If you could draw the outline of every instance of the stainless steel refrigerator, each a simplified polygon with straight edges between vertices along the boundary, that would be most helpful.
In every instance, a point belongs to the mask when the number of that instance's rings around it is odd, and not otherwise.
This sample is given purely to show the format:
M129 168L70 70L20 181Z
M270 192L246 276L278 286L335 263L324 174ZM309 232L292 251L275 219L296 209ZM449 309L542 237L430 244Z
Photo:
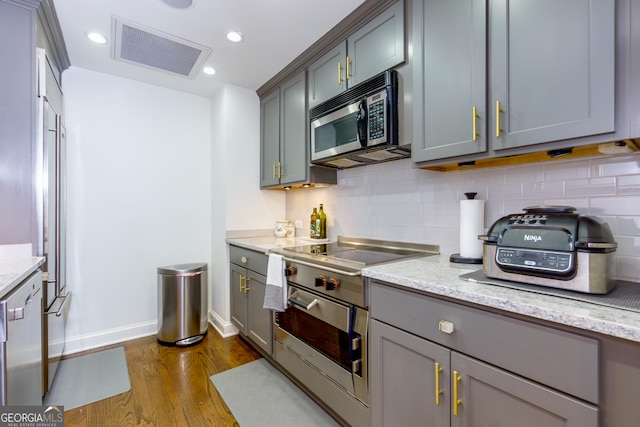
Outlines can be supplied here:
M35 183L36 203L35 207L38 235L36 243L36 254L47 258L43 267L43 320L42 324L43 346L43 394L49 390L65 347L65 328L72 295L67 286L66 271L66 143L63 116L63 95L43 49L37 49L38 86L38 134L37 138Z

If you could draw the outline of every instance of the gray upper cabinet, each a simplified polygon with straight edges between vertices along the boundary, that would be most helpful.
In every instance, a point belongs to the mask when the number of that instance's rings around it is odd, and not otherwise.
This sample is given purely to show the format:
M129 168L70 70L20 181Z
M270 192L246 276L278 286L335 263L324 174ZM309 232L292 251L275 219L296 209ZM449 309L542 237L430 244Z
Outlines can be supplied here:
M306 83L305 72L301 72L261 100L261 187L278 186L307 180L308 160L307 146Z
M561 3L551 0L528 2L503 0L491 2L490 29L491 51L490 57L489 112L492 145L496 150L614 131L615 25L615 0L569 0Z
M276 185L280 183L277 173L278 165L280 161L280 90L278 89L261 99L260 110L261 117L260 122L261 154L261 174L260 183L261 187Z
M412 157L414 162L482 152L487 149L486 114L486 2L474 0L413 0L414 35L414 138L412 146Z
M336 46L313 63L308 67L309 77L309 107L311 108L339 94L345 90L405 61L404 6L404 0L400 0L351 35L343 42Z
M419 162L520 147L610 132L614 132L615 58L615 0L568 0L560 5L552 0L525 2L502 0L487 2L479 0L414 0L414 126L413 161Z
M37 99L36 47L45 48L55 75L59 81L61 71L70 65L56 14L51 0L0 0L0 35L2 42L0 49L0 63L4 65L0 82L0 92L2 96L0 107L0 169L12 179L0 179L0 199L3 203L3 211L0 217L0 227L4 231L0 237L0 244L16 244L36 242L38 237L34 219L33 204L35 190L25 187L24 183L30 183L33 175L36 157L37 113L36 103Z
M347 83L344 77L347 57L346 52L346 43L341 43L308 67L309 83L309 107L312 108L320 103L333 97L347 89Z

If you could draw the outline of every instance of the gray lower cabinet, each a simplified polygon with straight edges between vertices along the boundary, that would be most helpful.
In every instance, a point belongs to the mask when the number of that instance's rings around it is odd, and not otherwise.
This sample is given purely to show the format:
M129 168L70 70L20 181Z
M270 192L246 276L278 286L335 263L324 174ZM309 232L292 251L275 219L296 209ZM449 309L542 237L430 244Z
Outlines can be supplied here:
M371 426L452 426L456 427L503 426L545 427L550 426L599 427L599 375L599 346L597 340L541 326L395 288L381 283L370 282L370 295L369 376Z
M399 0L375 18L356 31L344 41L325 54L308 67L309 77L309 109L370 78L405 61L404 0Z
M616 50L616 0L569 0L560 5L554 0L528 2L501 0L487 2L480 0L413 0L414 104L414 139L412 151L414 162L426 161L508 149L611 132L615 130L614 113Z
M370 321L369 340L369 376L371 425L375 427L382 426L419 426L440 427L449 425L451 396L449 379L444 374L450 374L450 350L374 319Z
M263 308L266 285L267 259L265 254L234 246L230 246L230 253L231 321L239 329L240 333L248 338L258 347L268 355L272 355L272 343L273 329L272 312Z

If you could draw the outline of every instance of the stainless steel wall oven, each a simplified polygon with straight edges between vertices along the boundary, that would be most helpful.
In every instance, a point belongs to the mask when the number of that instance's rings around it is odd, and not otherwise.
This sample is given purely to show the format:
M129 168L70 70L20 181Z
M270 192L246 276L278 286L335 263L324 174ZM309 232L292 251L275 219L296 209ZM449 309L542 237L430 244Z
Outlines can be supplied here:
M369 239L346 238L341 236L336 243L311 245L273 250L284 255L288 288L288 306L286 311L274 313L274 358L279 365L302 384L331 410L351 426L369 426L369 404L367 354L368 313L364 285L361 270L366 266L411 257L438 254L438 246L381 241Z

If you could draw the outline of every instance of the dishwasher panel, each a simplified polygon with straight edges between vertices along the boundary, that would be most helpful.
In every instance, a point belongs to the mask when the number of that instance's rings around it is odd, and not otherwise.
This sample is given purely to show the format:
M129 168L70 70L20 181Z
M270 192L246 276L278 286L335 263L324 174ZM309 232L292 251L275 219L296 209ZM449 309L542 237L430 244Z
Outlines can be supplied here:
M42 273L38 270L0 301L0 329L5 333L0 335L1 340L0 345L0 405L42 405L42 320L41 316L42 304Z

